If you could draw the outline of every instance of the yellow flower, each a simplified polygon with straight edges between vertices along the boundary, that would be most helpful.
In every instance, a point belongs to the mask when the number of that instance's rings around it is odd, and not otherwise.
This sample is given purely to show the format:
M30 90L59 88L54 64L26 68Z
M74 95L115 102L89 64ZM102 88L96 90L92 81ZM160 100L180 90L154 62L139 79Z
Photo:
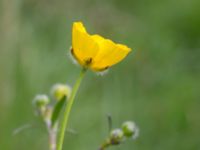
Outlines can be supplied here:
M72 39L72 47L71 52L72 54L82 67L89 68L94 71L102 71L110 67L119 62L126 57L126 55L132 50L126 46L121 44L117 44L110 40L104 38L99 35L92 35L88 34L85 28L81 22L76 22L73 24Z

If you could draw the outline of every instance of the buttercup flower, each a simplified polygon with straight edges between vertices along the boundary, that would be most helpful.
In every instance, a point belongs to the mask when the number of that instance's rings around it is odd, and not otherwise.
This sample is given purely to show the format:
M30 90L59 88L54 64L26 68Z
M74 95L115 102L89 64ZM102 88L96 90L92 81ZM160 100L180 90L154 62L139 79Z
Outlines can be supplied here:
M89 68L94 71L102 71L110 67L124 59L131 50L131 49L126 46L127 45L117 44L112 41L108 39L103 38L102 36L98 35L97 34L93 35L88 34L85 28L81 22L76 22L73 24L72 39L72 47L71 52L72 54L82 67Z

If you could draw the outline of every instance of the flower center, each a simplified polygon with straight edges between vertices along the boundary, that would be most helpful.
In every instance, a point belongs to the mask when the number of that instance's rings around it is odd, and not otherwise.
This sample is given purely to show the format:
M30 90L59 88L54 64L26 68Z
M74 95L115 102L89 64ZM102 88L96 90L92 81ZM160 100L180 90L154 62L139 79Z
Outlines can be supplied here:
M89 58L84 60L85 66L89 66L91 64L93 59L91 57Z

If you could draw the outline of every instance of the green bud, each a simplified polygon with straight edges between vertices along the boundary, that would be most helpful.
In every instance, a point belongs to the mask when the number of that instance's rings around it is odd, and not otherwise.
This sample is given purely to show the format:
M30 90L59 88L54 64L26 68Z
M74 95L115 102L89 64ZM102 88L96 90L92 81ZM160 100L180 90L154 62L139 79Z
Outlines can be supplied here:
M138 136L139 132L139 130L135 123L131 121L126 121L128 122L124 122L122 126L122 128L123 132L126 137L131 137L136 138Z
M55 85L54 85L52 89L52 93L53 97L57 100L61 100L64 96L69 97L71 93L71 87L67 85L63 84L57 84Z
M118 144L119 144L123 141L124 137L123 131L120 129L116 129L112 130L110 134L110 138L111 144L115 145Z
M33 103L36 107L40 108L46 106L50 101L47 95L36 95L36 96L33 101Z

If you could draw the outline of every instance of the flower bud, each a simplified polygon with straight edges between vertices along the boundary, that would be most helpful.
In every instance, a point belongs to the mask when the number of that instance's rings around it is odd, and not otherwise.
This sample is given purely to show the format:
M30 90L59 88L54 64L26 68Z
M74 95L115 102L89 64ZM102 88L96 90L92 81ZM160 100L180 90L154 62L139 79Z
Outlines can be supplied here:
M49 102L50 101L47 95L36 95L36 96L33 101L33 103L36 107L40 108L46 106Z
M57 100L61 100L64 96L69 97L71 93L71 87L67 85L63 84L57 84L55 85L54 85L52 89L52 93L53 97Z
M119 144L123 141L124 135L122 130L120 129L116 129L112 130L110 134L110 138L111 144L116 145L114 144Z
M128 122L124 122L122 126L122 128L123 132L126 137L130 137L137 138L139 133L139 130L135 123L131 121L126 121Z

